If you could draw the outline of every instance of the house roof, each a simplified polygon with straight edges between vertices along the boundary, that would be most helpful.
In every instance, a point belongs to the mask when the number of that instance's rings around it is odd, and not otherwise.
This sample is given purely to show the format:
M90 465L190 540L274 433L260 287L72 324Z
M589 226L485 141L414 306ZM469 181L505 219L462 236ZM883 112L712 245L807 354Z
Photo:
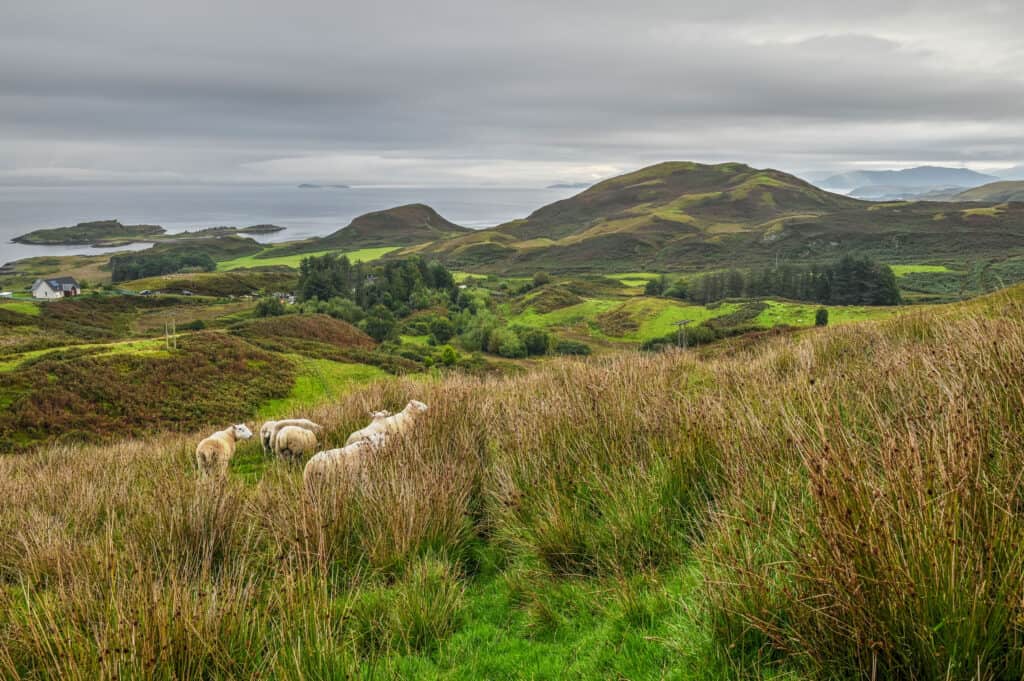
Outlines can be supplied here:
M66 290L70 288L78 288L79 285L76 279L72 277L57 277L55 278L38 279L33 285L34 288L44 281L51 289L58 290Z

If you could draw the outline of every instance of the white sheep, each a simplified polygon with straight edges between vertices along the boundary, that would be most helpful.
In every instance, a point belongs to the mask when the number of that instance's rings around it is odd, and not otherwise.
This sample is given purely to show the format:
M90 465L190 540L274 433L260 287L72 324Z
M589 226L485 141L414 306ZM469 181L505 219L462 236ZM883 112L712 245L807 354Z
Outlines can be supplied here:
M230 460L234 455L237 441L249 439L253 434L245 424L237 424L231 427L214 433L200 442L196 449L196 460L200 473L207 476L225 474Z
M277 431L286 426L296 426L304 428L318 434L322 433L322 426L308 419L283 419L285 420L268 421L264 422L260 430L261 443L265 454L273 452L273 444Z
M276 455L284 457L299 458L316 450L318 439L314 432L300 426L285 426L277 429L273 444L273 450Z
M303 477L305 486L311 496L315 496L327 481L335 475L357 475L361 469L366 457L380 450L384 443L386 437L382 434L375 434L340 448L323 451L316 454L308 461L304 469Z
M387 412L375 412L373 421L366 427L352 433L346 441L346 445L352 444L360 440L366 439L378 434L388 437L395 435L401 435L409 431L419 417L427 411L428 407L425 403L412 399L403 410L396 414L378 418L376 414L382 414Z

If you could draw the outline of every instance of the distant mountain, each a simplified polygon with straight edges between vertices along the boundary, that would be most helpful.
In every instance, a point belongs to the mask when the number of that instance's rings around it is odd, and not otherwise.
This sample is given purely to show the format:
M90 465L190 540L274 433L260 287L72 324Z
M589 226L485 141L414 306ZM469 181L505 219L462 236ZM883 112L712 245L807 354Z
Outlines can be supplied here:
M973 203L906 202L872 203L825 191L791 175L772 169L761 170L737 163L713 165L671 161L601 182L575 196L547 205L523 219L406 248L395 256L415 254L440 260L451 267L506 274L528 274L541 270L564 272L693 271L733 267L746 268L770 265L778 262L801 263L829 261L847 253L866 255L890 262L936 258L957 258L1024 252L1024 205L1012 203L995 211L979 212ZM923 182L942 173L926 173Z
M548 185L546 189L584 189L589 187L594 183L588 182L575 182L571 183L559 183Z
M884 187L891 191L894 187L903 192L913 189L932 190L947 187L960 187L969 188L999 180L995 176L983 174L964 168L952 168L932 166L921 166L902 170L868 171L855 171L834 175L820 182L819 186L825 189L845 191L859 190L862 196L869 193L868 187Z
M362 215L352 220L349 225L325 237L312 239L275 248L272 254L276 256L334 249L355 250L365 248L389 246L410 246L454 237L474 231L468 228L452 223L441 216L432 208L423 204L410 204Z
M918 187L908 187L877 185L872 185L865 187L860 187L850 191L847 195L852 197L875 201L935 200L950 197L964 190L964 186Z
M301 189L347 189L351 188L347 185L341 184L332 184L324 185L316 184L304 183L297 186Z
M957 193L952 199L958 201L965 201L995 203L1001 203L1013 201L1018 202L1024 202L1024 181L1002 181L988 184Z
M999 172L999 177L1004 180L1024 180L1024 165L1019 165Z

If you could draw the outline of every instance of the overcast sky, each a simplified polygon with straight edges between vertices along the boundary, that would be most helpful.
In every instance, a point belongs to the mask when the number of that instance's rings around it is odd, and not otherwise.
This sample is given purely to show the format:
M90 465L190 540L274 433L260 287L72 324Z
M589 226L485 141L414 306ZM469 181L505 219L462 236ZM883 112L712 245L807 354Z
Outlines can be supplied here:
M706 1L428 0L151 1L143 0L5 0L0 5L0 183L99 182L328 182L439 185L495 184L524 185L593 180L660 160L740 161L794 171L946 164L993 170L1024 162L1024 11L1015 0L962 2L723 0Z

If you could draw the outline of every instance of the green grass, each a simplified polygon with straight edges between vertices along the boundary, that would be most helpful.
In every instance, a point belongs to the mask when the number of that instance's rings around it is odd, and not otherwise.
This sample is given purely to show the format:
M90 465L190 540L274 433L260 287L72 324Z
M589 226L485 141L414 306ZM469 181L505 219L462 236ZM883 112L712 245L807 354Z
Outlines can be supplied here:
M659 278L660 274L648 272L629 272L625 273L616 273L604 275L608 278L619 281L626 286L635 287L644 286L647 282Z
M291 392L284 398L270 401L261 406L258 413L261 418L283 417L290 415L297 410L306 409L325 401L338 398L354 387L388 375L377 367L352 363L342 363L324 359L312 359L297 355L286 355L298 365L298 373Z
M0 309L10 310L9 311L27 315L36 316L40 315L40 309L39 304L33 302L22 300L10 300L0 303Z
M402 343L414 345L420 345L424 346L428 345L429 335L401 335L400 339Z
M696 564L691 563L663 577L625 581L583 580L553 581L530 585L541 588L525 597L515 579L487 576L477 579L468 587L462 612L462 625L434 651L392 656L362 668L367 677L375 679L412 678L429 680L452 679L472 681L479 679L676 679L682 681L719 679L729 676L729 670L716 659L711 634L698 608L700 573ZM778 674L767 678L784 678Z
M256 257L261 254L250 255L220 262L218 266L218 271L228 271L236 269L272 266L285 266L297 268L303 259L332 253L347 256L351 262L368 262L378 259L391 252L401 247L395 246L368 248L347 252L336 250L329 250L274 257ZM262 251L261 253L273 252L273 248Z
M14 370L26 362L51 354L55 356L67 351L86 352L93 357L103 357L128 354L135 354L145 356L167 356L164 338L154 339L120 341L111 343L81 344L53 347L19 353L5 357L0 363L0 372L4 372ZM182 336L187 334L179 334L179 341Z
M901 277L909 274L918 273L944 273L952 271L948 267L941 265L910 264L912 265L889 265L896 277Z
M544 313L538 313L533 308L529 308L520 313L509 317L509 323L538 328L564 327L590 321L599 314L606 312L618 305L621 301L606 299L589 299L580 303Z
M883 319L893 316L900 311L900 307L857 306L823 306L811 303L796 303L765 300L768 307L753 320L756 325L768 328L783 325L798 327L814 326L816 309L823 307L829 310L829 325L835 325L874 319Z
M724 303L712 309L702 306L684 303L662 298L649 298L645 297L624 303L624 309L630 312L639 322L639 329L635 332L622 337L627 340L638 341L662 337L677 330L676 322L686 319L692 320L692 324L699 324L710 319L730 314L739 309L740 305L735 303Z
M584 323L589 325L601 314L620 309L629 313L638 323L638 329L621 336L610 338L591 325L590 332L593 336L617 341L640 342L648 339L662 337L676 330L674 323L687 318L696 323L735 312L740 306L734 303L726 303L711 309L706 307L663 298L643 297L627 300L596 298L546 313L538 313L531 308L509 318L509 323L542 328L570 327Z

